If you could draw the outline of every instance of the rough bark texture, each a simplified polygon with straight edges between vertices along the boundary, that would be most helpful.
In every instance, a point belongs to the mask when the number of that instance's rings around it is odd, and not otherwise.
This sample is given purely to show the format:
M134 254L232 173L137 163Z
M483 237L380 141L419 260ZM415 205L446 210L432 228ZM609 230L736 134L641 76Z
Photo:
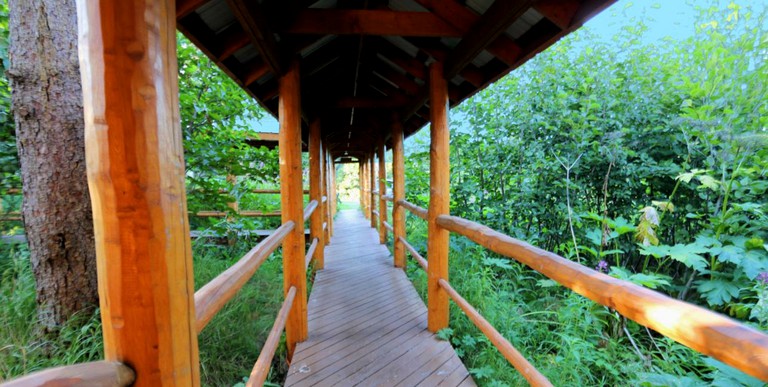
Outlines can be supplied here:
M77 48L77 14L74 0L10 0L10 69L8 73L12 89L12 109L15 122L23 188L23 219L31 256L31 263L37 283L37 300L40 319L46 329L54 329L67 320L72 313L98 305L97 283L93 225L86 173L82 97Z

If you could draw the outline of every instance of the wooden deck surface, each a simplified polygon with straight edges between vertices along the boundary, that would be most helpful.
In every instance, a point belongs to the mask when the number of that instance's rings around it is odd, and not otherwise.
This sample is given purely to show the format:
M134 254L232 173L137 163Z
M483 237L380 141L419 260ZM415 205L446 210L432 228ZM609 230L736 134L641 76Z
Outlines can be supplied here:
M309 339L298 345L286 381L285 386L350 386L354 385L375 386L471 386L475 385L467 370L448 342L439 340L426 329L426 307L403 272L393 267L393 260L386 247L378 243L378 234L358 210L339 211L334 227L335 234L325 252L325 269L317 272L308 305Z

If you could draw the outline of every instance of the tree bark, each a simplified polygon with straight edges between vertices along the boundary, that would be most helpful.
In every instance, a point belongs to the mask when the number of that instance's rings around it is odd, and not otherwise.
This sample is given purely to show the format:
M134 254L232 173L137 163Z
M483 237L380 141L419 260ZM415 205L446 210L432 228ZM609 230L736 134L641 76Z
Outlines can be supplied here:
M82 95L77 48L77 14L74 0L10 0L10 44L9 51L10 67L8 74L12 89L12 110L15 122L23 188L22 214L30 251L30 260L36 281L37 299L40 322L46 330L56 329L74 313L98 305L98 298L93 225L86 173Z

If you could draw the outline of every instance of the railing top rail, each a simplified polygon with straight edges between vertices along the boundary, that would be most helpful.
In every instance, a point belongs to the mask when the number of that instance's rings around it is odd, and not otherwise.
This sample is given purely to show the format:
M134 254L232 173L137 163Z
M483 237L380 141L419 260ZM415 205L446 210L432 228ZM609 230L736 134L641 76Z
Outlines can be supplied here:
M614 278L549 252L513 238L478 223L454 216L442 215L437 217L436 223L444 229L460 234L497 253L515 259L564 286L600 304L614 309L623 315L637 322L704 354L722 361L764 381L768 380L768 335L712 311L681 301L632 283Z
M428 216L428 211L425 209L405 200L397 200L397 204L403 207L415 215L424 220L427 220Z
M318 206L318 201L316 200L311 200L304 209L303 216L305 223L317 208Z
M197 330L199 334L215 315L242 287L253 275L260 266L279 245L288 234L296 227L292 220L282 225L248 252L236 263L195 292L195 305Z
M130 386L135 380L135 374L133 370L120 362L100 361L71 365L47 369L35 372L25 376L12 380L0 384L4 387L47 386L72 385L77 385Z

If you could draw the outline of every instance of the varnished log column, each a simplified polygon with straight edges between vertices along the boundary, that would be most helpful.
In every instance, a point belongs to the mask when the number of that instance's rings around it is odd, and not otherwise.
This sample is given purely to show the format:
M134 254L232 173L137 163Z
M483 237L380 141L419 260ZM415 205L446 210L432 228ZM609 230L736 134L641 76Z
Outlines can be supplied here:
M294 228L283 241L283 262L284 292L286 296L291 287L296 287L296 295L286 323L286 340L289 358L292 357L296 344L307 338L307 305L304 236L302 171L301 148L300 83L299 61L293 61L288 70L279 80L279 153L282 223L294 222Z
M98 277L105 359L128 364L136 373L135 386L196 386L200 384L197 336L195 323L193 274L185 191L185 174L178 100L175 9L173 0L141 0L118 2L103 0L81 0L77 2L78 13L80 61L82 78L87 170L94 219Z
M328 167L329 155L326 144L322 142L322 160L321 167L322 171L321 187L322 195L326 195L326 201L322 204L321 208L323 215L323 221L325 224L325 228L323 231L324 236L323 240L324 244L320 246L330 245L330 230L332 222L332 219L330 215L330 204L332 199L328 187Z
M330 163L331 188L332 192L333 200L331 203L332 218L335 217L337 210L337 200L336 202L337 195L336 174L336 170L335 163L331 158ZM331 232L333 235L333 226L331 226ZM333 225L333 222L330 223Z
M404 145L403 126L398 117L396 115L393 120L392 131L393 177L393 209L392 218L393 222L394 256L394 266L400 268L405 268L405 247L400 239L405 237L405 211L397 202L405 199L404 172Z
M378 168L378 187L379 195L378 193L379 215L379 238L381 244L385 244L387 237L387 230L383 223L387 221L387 205L384 197L386 194L386 176L385 153L385 147L383 139L383 135L381 135L378 140L377 149L379 165Z
M310 220L310 235L312 239L317 238L319 248L315 250L314 256L315 266L316 269L322 269L324 265L324 247L323 216L323 208L321 182L323 179L323 168L321 168L322 160L321 134L320 119L314 119L310 125L309 141L310 193L310 201L315 199L320 206L312 213Z
M449 195L450 191L449 168L449 150L448 103L447 84L443 74L443 67L441 62L435 62L430 65L429 74L430 118L431 123L430 164L430 195L428 215L428 329L432 332L436 332L448 326L449 318L449 296L438 282L441 278L448 281L449 232L439 227L437 223L437 216L449 214Z
M376 203L377 203L375 191L376 191L376 160L375 147L369 158L369 178L368 182L370 195L369 195L370 226L375 229L378 221L374 211L376 211Z

